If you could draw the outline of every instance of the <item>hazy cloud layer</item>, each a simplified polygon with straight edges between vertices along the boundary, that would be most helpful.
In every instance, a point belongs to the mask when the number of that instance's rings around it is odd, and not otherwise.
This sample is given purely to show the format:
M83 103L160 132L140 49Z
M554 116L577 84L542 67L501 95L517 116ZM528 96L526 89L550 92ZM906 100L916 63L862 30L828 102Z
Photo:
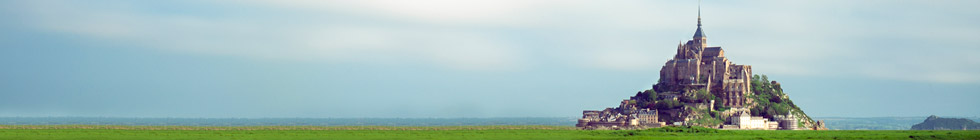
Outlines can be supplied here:
M529 1L523 0L423 0L401 1L379 0L304 0L124 1L76 1L30 0L0 2L5 25L26 30L63 35L105 46L122 46L201 56L217 56L265 62L300 63L326 63L331 66L351 64L387 68L412 65L449 73L455 72L490 77L502 73L520 73L537 76L546 73L563 76L616 74L656 74L665 60L672 58L678 43L690 39L695 29L697 10L696 1L653 1L631 0L612 1L556 0ZM704 27L710 46L724 46L727 56L736 63L753 65L755 73L805 78L838 77L931 84L980 85L980 43L980 11L975 8L979 1L849 1L841 0L819 1L756 1L705 1L702 12ZM478 108L487 108L484 113L506 112L486 104L465 104ZM404 106L433 107L414 103L403 103ZM440 109L419 109L416 113ZM466 101L479 99L462 96ZM532 89L513 84L518 89ZM422 79L440 75L423 75ZM649 83L635 83L644 86Z
M425 62L440 66L472 70L509 70L527 68L543 59L574 61L582 66L616 70L645 71L655 70L671 54L651 52L672 50L675 44L661 40L684 40L691 30L696 7L689 2L618 1L598 3L587 1L454 1L448 0L386 1L367 0L363 1L177 1L177 6L194 6L188 9L174 8L147 10L157 5L131 2L116 2L111 4L75 1L26 1L13 3L27 23L46 30L71 33L113 42L126 42L138 46L155 47L168 50L240 56L261 59L390 63L407 60ZM764 66L757 69L775 74L818 75L839 74L903 80L955 83L978 83L980 76L974 69L980 68L980 60L969 53L979 51L980 30L971 15L978 14L963 3L946 3L907 1L748 1L744 2L709 2L704 5L705 25L711 44L725 45L736 62ZM536 52L554 52L559 55L546 57L532 56ZM810 65L822 63L837 65Z

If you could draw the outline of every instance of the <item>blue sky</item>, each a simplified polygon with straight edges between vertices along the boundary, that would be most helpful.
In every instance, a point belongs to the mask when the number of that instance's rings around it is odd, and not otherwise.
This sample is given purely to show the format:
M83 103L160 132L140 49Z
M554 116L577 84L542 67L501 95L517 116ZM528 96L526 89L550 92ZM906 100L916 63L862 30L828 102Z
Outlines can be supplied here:
M160 1L64 1L0 1L0 116L197 117L402 117L578 117L582 110L617 106L618 102L655 83L661 66L673 56L678 42L690 39L696 27L697 1L535 1L513 0L474 1L442 0L389 1L381 0L336 1L186 0ZM706 1L703 5L703 22L709 45L724 47L727 57L738 64L752 65L755 74L764 74L781 83L797 105L812 116L872 117L881 116L980 116L980 55L980 13L978 1L867 1L821 0L817 1Z

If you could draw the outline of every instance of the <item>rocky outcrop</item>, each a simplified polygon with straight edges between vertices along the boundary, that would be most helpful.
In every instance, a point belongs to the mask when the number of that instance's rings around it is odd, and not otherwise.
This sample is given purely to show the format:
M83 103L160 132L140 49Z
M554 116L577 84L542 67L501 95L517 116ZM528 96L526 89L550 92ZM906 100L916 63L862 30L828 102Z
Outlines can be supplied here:
M934 115L930 115L924 122L912 126L910 130L976 130L980 129L980 123L975 122L971 120L963 118L942 118Z

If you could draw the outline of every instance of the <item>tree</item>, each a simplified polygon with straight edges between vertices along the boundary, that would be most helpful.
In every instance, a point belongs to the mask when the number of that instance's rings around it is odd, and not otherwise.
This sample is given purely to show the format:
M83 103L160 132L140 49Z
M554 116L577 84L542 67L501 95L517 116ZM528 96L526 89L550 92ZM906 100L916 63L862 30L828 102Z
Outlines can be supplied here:
M771 114L774 115L784 115L788 113L789 111L789 106L785 104L775 104L773 105L772 106L773 110L775 114Z
M758 106L754 107L750 109L751 115L752 116L760 116L761 114L764 110L762 107L763 106Z
M724 105L723 101L716 99L715 100L715 104L714 102L715 109L721 111L726 110L730 107Z
M655 90L651 89L649 89L644 91L643 92L643 93L646 97L646 99L652 101L657 99L657 94L658 94Z
M655 106L656 109L674 109L682 106L682 103L678 102L680 101L672 100L660 100L662 101L658 101Z
M695 91L694 96L695 96L694 101L701 103L705 103L716 98L713 94L709 93L708 91L704 89L700 89L700 90Z
M773 95L769 98L770 102L777 103L782 103L783 101L781 97L777 95L773 94L775 95Z

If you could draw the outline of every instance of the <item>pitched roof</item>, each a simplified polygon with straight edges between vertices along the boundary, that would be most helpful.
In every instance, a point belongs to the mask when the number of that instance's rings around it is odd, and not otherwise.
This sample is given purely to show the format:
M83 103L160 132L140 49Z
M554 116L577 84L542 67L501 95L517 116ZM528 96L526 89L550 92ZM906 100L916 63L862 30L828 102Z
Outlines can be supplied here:
M698 27L693 37L696 38L703 37L707 37L704 34L700 25L700 22L698 26Z
M723 56L723 51L721 47L706 47L703 54L706 57L714 57Z
M698 27L694 35L694 38L705 37L706 37L703 32L701 26L702 26L701 22L700 9L700 2L699 0L698 15L698 20L697 25Z

